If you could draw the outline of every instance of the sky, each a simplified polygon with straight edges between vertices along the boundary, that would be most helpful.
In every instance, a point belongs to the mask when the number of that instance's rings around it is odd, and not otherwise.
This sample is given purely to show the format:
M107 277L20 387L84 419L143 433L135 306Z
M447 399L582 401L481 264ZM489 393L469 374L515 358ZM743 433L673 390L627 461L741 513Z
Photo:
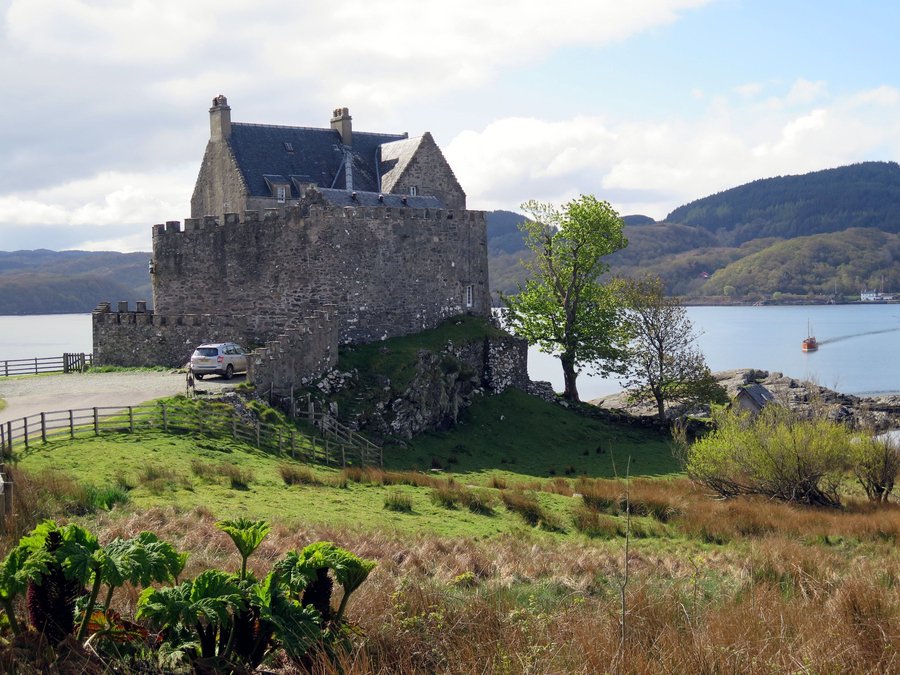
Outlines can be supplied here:
M419 135L429 130L443 150L474 210L515 209L530 198L560 204L585 193L609 201L621 215L642 214L660 220L679 205L759 178L802 173L868 160L895 161L900 157L900 3L886 0L525 0L300 0L0 0L0 250L28 249L150 251L152 224L189 217L192 191L209 135L209 108L214 95L227 95L233 121L327 128L333 108L349 107L355 130Z

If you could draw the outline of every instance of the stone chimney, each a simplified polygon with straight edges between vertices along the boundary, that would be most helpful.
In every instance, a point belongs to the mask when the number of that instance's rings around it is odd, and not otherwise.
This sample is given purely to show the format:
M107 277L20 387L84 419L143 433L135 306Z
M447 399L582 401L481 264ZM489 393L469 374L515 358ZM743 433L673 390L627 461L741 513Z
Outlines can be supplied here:
M220 94L213 99L210 111L210 141L221 141L229 138L231 133L231 125L230 108L227 103L227 98Z
M331 121L331 128L339 132L344 146L352 146L352 120L347 107L335 109Z

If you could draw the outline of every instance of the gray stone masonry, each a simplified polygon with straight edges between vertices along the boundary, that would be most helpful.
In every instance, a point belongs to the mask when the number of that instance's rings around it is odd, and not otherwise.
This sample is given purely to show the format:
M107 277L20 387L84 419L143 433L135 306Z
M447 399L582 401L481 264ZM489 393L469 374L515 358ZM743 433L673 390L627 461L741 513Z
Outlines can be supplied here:
M330 318L327 311L321 311L315 316L307 318L302 326L290 329L277 340L268 342L266 347L254 350L248 360L248 378L254 383L261 394L271 393L280 396L290 396L293 388L306 378L319 377L336 365L338 360L338 324Z
M336 307L341 342L369 342L433 328L446 318L466 313L488 316L490 312L484 212L360 207L341 208L305 204L285 209L283 216L274 210L246 213L243 219L228 213L221 224L213 217L186 220L182 231L177 221L155 226L153 233L153 286L155 311L161 315L228 313L262 317L281 317L285 323L264 339L275 339L294 324L294 317L307 317L327 303Z

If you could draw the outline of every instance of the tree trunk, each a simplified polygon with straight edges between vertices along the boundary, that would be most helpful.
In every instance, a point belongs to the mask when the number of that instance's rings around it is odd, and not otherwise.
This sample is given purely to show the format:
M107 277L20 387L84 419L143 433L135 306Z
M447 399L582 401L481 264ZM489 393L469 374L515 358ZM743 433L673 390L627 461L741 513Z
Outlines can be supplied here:
M561 355L560 360L561 360L564 377L564 388L563 398L568 401L576 402L580 401L576 383L577 373L575 369L575 363L573 358L565 355Z
M655 397L657 405L657 409L658 417L661 422L666 420L665 411L665 400L661 394L657 394Z

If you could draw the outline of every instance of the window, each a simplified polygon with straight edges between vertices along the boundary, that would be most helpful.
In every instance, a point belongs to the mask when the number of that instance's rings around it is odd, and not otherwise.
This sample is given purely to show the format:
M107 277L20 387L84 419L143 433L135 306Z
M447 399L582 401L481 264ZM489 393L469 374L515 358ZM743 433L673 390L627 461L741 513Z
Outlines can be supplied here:
M410 196L417 196L418 192L418 190L417 186L410 186L409 191Z
M277 186L276 191L276 198L279 203L284 203L286 199L286 188L283 186Z
M293 153L294 151L292 144L292 143L285 141L283 145L284 145L285 150L289 153Z
M472 308L474 304L474 289L473 285L467 285L465 288L465 306L468 308Z

